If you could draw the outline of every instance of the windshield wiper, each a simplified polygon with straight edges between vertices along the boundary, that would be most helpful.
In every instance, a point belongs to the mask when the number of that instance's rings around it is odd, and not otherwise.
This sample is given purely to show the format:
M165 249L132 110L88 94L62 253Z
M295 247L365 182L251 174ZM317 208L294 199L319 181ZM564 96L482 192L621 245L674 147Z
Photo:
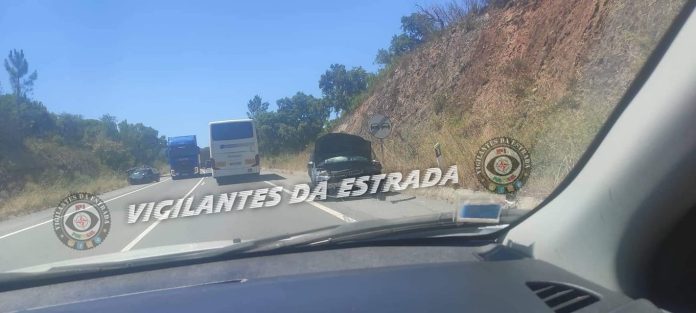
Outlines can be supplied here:
M526 213L521 210L508 210L501 216L500 223L496 224L486 223L463 223L454 221L454 212L407 218L383 220L371 220L354 223L346 224L319 232L314 232L281 240L264 245L260 245L249 250L249 252L291 250L302 247L321 247L329 245L339 245L351 243L358 243L369 245L375 242L396 242L406 239L436 238L472 236L492 233L503 228Z

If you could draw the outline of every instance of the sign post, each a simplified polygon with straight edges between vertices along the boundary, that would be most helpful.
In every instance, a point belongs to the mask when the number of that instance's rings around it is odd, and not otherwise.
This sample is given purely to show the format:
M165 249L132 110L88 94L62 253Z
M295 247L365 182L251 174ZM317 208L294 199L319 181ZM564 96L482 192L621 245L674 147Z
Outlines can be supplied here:
M381 114L373 114L369 119L368 124L368 128L371 135L379 139L380 139L380 146L382 157L382 162L384 162L384 148L383 139L389 136L391 132L392 125L390 120L388 117Z
M441 157L442 155L441 146L439 142L434 145L434 149L438 168L442 168L441 163Z

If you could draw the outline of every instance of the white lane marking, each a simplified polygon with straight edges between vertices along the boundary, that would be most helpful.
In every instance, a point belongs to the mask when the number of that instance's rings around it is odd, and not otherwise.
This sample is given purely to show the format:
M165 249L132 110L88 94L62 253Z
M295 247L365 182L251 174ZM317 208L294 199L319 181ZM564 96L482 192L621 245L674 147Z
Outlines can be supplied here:
M28 230L32 229L39 226L52 222L52 219L30 226L26 227L10 233L0 236L0 240L22 232ZM167 181L171 179L170 177L169 179L163 180L159 182L145 186L141 188L135 190L118 196L104 201L104 203L107 203L117 199L125 196L145 189L153 186Z
M160 220L156 220L132 241L121 250L121 252L125 252L130 250L140 241L151 231L162 221ZM203 177L194 185L192 189L181 198L185 198L189 196L197 187L201 185L201 184L205 178L206 177Z
M327 213L332 215L348 223L352 223L357 221L356 220L348 216L334 210L317 202L309 201L307 203L316 207L326 212Z
M356 222L357 220L339 212L328 207L322 204L312 201L307 201L305 202L335 217L348 223ZM266 183L270 185L275 187L279 187L280 186L269 181L263 181ZM283 187L282 191L288 194L291 194L291 192Z
M2 236L0 236L0 240L1 239L17 234L27 230L33 229L34 228L51 222L53 220L48 220L25 228L12 232Z
M139 241L143 239L145 235L146 235L153 229L158 225L161 220L157 220L154 222L149 226L140 234L132 241L125 246L120 252L124 252L128 251L134 247Z
M274 187L280 187L282 186L273 183L269 181L263 181L266 183ZM284 188L283 187L282 191L288 194L292 194L292 192Z
M170 180L172 179L170 178L163 180L156 183L145 186L136 190L132 191L104 201L106 203L120 198L145 189L156 185Z

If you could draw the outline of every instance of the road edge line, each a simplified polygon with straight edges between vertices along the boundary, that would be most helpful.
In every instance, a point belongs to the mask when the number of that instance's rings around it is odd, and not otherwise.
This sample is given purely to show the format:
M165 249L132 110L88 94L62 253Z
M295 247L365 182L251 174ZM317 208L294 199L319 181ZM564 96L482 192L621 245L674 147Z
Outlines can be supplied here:
M42 222L26 227L0 236L0 240L22 232L52 222L52 219ZM140 191L158 184L171 180L171 178L164 180L160 181L129 192L115 197L104 201L104 204L114 200L133 193ZM56 209L54 208L49 208L45 210Z
M107 203L130 194L140 191L159 184L165 182L172 180L169 177L168 179L162 180L153 184L150 184L141 188L129 192L115 197L104 201L104 203Z

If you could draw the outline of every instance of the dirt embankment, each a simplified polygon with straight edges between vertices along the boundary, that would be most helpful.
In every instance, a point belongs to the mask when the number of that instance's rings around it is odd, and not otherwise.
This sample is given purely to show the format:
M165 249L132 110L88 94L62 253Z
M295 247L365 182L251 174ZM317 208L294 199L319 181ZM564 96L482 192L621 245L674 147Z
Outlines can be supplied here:
M398 60L375 86L374 91L352 114L344 118L334 131L359 134L368 138L367 119L373 112L389 115L394 125L392 135L384 141L384 152L382 156L377 141L373 145L388 169L406 171L410 169L432 167L435 163L433 145L437 142L442 144L445 163L459 165L460 181L465 188L478 189L473 170L475 152L486 140L498 136L510 136L524 143L531 152L534 168L526 192L532 194L545 194L551 191L573 166L616 104L682 4L683 0L643 1L582 0L578 1L532 0L511 2L503 8L495 8L476 18L453 27L415 52Z

